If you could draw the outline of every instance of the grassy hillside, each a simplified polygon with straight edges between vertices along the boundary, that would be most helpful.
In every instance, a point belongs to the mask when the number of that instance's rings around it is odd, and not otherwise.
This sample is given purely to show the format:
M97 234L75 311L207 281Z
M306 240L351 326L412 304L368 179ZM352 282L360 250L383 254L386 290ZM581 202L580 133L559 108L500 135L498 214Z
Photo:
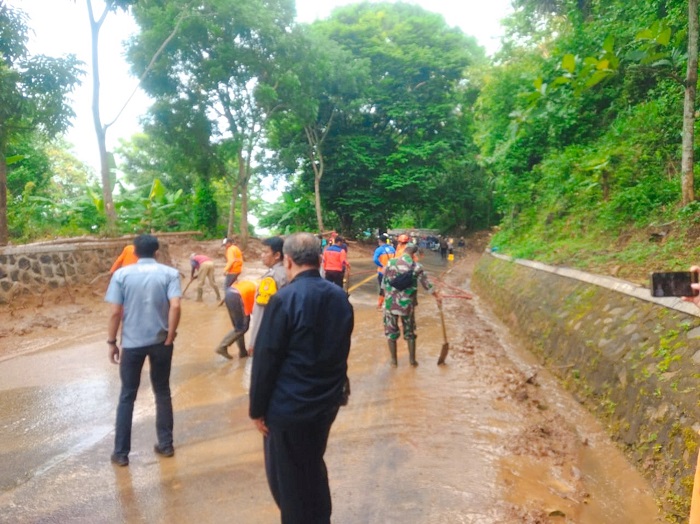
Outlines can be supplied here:
M526 228L509 228L499 229L492 238L490 246L502 254L585 270L594 273L614 276L642 285L648 285L649 274L653 271L675 271L686 270L692 265L700 265L700 214L690 214L686 210L667 222L651 223L641 226L630 226L614 231L607 230L595 216L589 215L569 216L568 220L548 220L545 211L541 222Z

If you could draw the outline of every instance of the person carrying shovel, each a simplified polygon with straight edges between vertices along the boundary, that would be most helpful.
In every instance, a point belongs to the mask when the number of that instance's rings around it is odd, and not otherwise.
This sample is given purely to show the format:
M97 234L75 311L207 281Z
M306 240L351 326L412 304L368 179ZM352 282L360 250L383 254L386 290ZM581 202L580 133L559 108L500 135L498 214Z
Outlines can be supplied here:
M214 263L209 257L201 254L192 253L190 256L191 274L190 281L185 289L185 292L194 279L198 279L197 294L196 302L202 302L203 290L205 280L208 280L215 292L217 297L217 301L221 300L220 293L214 280L215 276ZM197 275L194 274L198 271Z
M417 304L417 285L419 281L424 289L434 296L440 306L442 299L440 293L431 283L423 267L418 261L418 247L412 243L408 243L405 247L402 255L390 260L386 268L382 282L385 291L384 312L383 318L385 335L388 342L392 366L397 367L397 341L400 335L399 319L401 319L404 339L407 341L410 365L414 367L418 365L416 358L416 327L414 310Z

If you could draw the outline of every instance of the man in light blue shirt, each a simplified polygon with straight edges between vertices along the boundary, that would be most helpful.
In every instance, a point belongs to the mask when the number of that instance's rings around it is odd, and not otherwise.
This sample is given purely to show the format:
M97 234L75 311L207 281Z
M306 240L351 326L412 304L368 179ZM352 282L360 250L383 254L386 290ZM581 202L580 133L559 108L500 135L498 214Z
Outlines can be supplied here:
M117 410L114 452L111 457L112 464L127 466L129 462L128 455L130 451L133 410L140 382L142 367L147 356L149 360L151 381L156 403L156 428L158 441L153 448L156 453L166 457L173 456L173 410L169 383L174 341L180 318L180 306L181 288L177 269L155 262L155 254L159 247L157 238L150 235L140 235L134 240L135 254L139 259L137 263L118 269L111 279L105 300L111 304L111 309L108 328L108 355L112 363L118 364L122 386ZM117 333L121 323L121 351L117 343Z

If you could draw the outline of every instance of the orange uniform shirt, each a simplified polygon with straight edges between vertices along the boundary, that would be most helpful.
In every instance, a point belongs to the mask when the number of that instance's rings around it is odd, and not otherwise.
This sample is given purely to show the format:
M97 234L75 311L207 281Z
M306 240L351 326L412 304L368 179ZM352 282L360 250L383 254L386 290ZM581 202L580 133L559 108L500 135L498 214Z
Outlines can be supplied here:
M254 305L257 286L254 282L244 280L235 282L230 286L236 289L241 296L244 308L245 315L249 315L252 313Z
M236 245L232 244L226 249L226 256L227 262L223 273L230 274L237 274L241 273L242 269L243 261L243 257L242 253Z
M119 268L133 264L137 262L138 258L135 254L135 246L132 244L125 246L121 253L114 263L110 270L112 274Z

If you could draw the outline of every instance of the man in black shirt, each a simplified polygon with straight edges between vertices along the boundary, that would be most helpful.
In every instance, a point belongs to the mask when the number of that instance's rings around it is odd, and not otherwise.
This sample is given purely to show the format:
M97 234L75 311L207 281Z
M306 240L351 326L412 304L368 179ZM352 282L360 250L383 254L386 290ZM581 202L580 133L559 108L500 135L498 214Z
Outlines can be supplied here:
M298 233L286 239L284 245L284 261L289 283L272 297L268 305L255 346L250 391L250 416L264 437L265 466L270 490L281 511L281 519L284 524L330 523L331 500L326 467L323 459L330 430L341 403L347 378L347 361L354 322L353 309L341 288L321 278L319 271L319 240L309 233Z

